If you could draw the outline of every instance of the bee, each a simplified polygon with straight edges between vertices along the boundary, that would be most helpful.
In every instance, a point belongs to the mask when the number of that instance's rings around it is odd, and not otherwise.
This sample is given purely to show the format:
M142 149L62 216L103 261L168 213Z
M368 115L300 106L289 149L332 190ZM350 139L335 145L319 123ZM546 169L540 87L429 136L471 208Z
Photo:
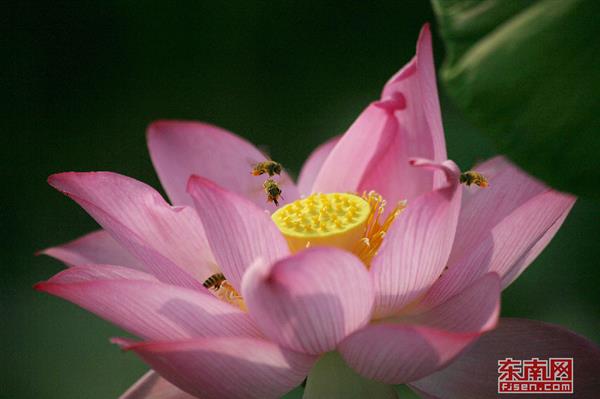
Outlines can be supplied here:
M252 175L255 176L259 176L267 173L269 177L273 177L275 175L280 175L282 171L282 165L279 163L272 160L268 160L266 161L253 164Z
M460 174L460 183L463 183L469 186L472 184L474 184L482 188L485 188L489 186L488 180L481 174L477 172L473 171L468 171Z
M275 180L268 178L263 184L264 191L267 195L267 201L272 202L277 206L279 205L278 201L281 196L282 192L278 184Z
M221 273L217 273L215 274L214 274L209 277L204 281L203 286L208 289L213 288L216 290L219 290L221 286L226 280L225 275Z

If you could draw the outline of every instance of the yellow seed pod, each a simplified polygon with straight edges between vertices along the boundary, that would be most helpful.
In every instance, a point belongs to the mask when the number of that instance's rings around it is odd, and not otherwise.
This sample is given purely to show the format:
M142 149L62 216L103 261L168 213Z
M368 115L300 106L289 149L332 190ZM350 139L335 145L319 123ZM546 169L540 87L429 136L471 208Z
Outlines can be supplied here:
M371 210L369 203L357 195L341 193L332 193L330 194L315 194L303 199L298 200L281 208L272 214L272 219L288 241L288 245L293 252L306 248L308 243L312 246L334 246L351 250L361 238L365 230ZM285 214L285 221L280 217Z

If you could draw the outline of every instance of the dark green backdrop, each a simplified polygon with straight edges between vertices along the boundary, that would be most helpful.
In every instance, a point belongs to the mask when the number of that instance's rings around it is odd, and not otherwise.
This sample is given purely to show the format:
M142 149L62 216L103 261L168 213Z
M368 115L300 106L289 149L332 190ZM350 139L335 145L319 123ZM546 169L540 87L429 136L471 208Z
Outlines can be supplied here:
M123 332L64 301L32 291L31 285L61 270L61 263L33 255L36 250L72 239L97 227L80 208L45 184L46 176L57 171L113 170L158 186L145 146L145 126L157 118L199 119L218 124L270 149L273 157L295 173L312 148L327 138L344 131L367 103L376 98L383 83L412 56L421 24L434 19L427 1L389 1L367 6L365 2L206 2L157 4L153 2L109 1L36 4L19 2L5 10L2 38L9 55L3 64L7 77L5 95L7 112L2 122L2 273L0 281L2 352L0 391L1 398L112 398L129 386L146 369L138 359L109 344L107 338ZM581 199L551 245L503 297L503 314L557 322L600 341L598 271L598 203ZM495 153L491 143L481 138L444 99L442 104L449 155L464 168ZM438 65L444 55L440 40L435 41Z

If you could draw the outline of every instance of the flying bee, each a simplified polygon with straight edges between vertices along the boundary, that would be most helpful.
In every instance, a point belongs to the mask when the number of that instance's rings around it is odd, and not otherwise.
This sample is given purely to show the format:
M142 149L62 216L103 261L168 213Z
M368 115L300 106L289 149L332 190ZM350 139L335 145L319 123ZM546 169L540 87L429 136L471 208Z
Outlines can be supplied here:
M252 175L259 176L267 173L269 177L273 177L275 175L280 175L282 171L282 165L279 163L272 160L268 160L266 161L253 164Z
M460 183L463 183L469 186L472 184L474 184L482 188L485 188L489 186L488 180L481 174L477 172L473 171L468 171L460 174Z
M219 290L223 282L226 281L225 275L221 273L217 273L215 274L214 274L209 277L204 281L203 286L208 289L213 288L216 290Z
M263 184L264 191L267 195L267 202L273 202L277 207L279 204L278 200L283 197L281 197L282 191L278 184L275 180L268 178Z

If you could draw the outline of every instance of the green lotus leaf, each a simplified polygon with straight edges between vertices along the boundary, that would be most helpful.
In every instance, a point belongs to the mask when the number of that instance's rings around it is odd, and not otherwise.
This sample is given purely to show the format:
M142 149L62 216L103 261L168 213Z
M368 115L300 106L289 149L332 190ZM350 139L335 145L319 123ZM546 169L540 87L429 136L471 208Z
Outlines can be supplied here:
M576 194L600 198L600 170L597 158L600 154L600 24L600 0L543 0L539 1L509 0L432 0L441 35L445 43L447 55L441 70L441 80L448 94L474 124L494 139L500 152L505 154L524 169L556 188Z

